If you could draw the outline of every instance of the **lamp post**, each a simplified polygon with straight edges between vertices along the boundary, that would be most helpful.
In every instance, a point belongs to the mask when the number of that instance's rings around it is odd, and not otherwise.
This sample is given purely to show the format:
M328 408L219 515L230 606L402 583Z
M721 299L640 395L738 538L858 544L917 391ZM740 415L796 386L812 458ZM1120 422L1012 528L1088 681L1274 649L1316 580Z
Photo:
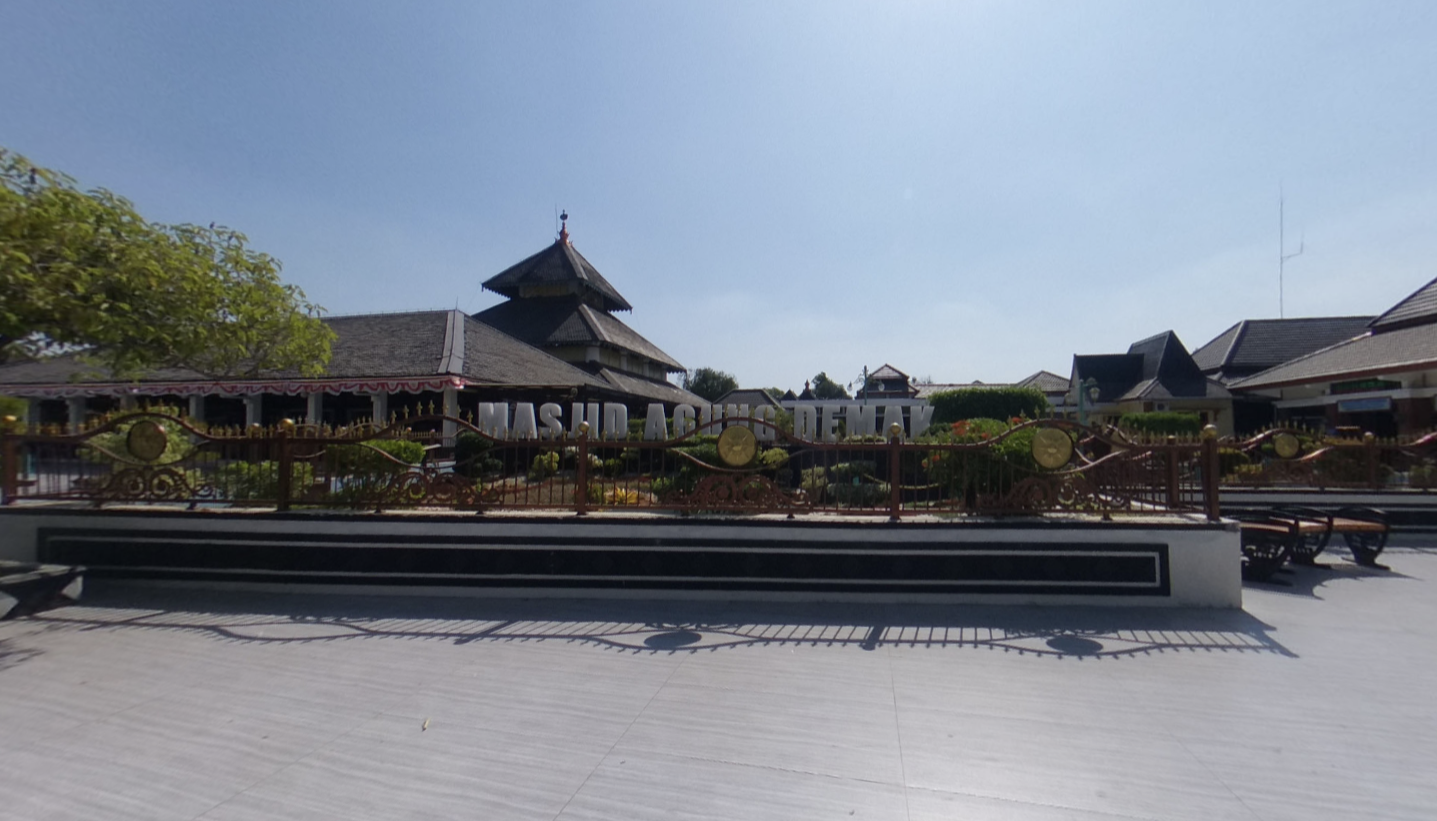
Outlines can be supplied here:
M1085 427L1088 423L1088 399L1095 404L1099 396L1098 384L1096 378L1090 377L1077 386L1077 399L1079 418L1079 423Z

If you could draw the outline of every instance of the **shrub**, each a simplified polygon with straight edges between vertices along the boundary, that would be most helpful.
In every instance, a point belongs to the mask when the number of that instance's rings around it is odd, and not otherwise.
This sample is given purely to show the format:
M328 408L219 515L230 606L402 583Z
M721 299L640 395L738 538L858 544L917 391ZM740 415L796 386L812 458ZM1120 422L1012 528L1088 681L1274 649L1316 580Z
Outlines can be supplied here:
M402 440L375 439L359 444L336 445L329 447L327 452L332 469L336 475L390 475L407 471L408 466L417 465L423 460L425 449L421 443Z
M534 456L528 474L529 481L534 482L541 481L557 473L560 465L560 455L558 451L547 451Z
M994 442L985 449L972 451L940 450L931 451L921 463L931 482L942 486L949 495L966 498L976 494L1005 496L1018 480L1041 471L1032 455L1032 443L1037 429L1027 428ZM924 439L937 443L971 444L996 440L1011 427L998 419L979 419L959 420L943 429L933 431Z
M468 478L476 478L482 475L502 471L504 466L502 461L488 455L494 445L493 440L472 431L464 431L457 436L455 442L455 461L454 472Z
M1008 419L1014 417L1038 418L1047 414L1051 407L1045 394L1036 388L986 388L976 387L942 391L932 394L928 401L934 409L931 424L935 426L962 420L975 419Z
M1251 461L1245 452L1235 448L1223 447L1219 449L1220 475L1225 476L1236 474L1241 466L1249 465Z
M336 500L356 506L382 501L394 478L409 471L411 467L422 461L425 451L420 443L403 440L381 440L377 439L358 444L333 445L327 449L326 456L329 474L337 480L333 495Z
M1199 415L1195 413L1162 411L1158 412L1132 413L1123 415L1119 421L1119 428L1130 432L1155 436L1179 435L1196 435L1201 432L1202 426Z
M821 500L828 484L827 470L823 467L815 467L802 470L800 474L800 488L816 501Z
M1412 467L1409 473L1409 485L1414 488L1427 489L1437 487L1437 467L1430 461Z
M672 493L681 492L683 489L680 484L677 476L662 476L653 478L650 484L650 492L658 499L662 501Z
M876 463L869 460L855 460L826 467L816 467L803 470L800 474L800 486L816 503L827 499L844 506L869 507L880 504L889 498L890 485L874 478Z
M233 501L277 501L279 497L279 463L274 461L263 461L258 463L236 462L226 464L217 469L212 476L212 481L222 494ZM291 467L291 477L290 492L292 497L298 497L304 489L313 483L314 473L313 466L305 462L292 462Z
M758 456L758 460L765 471L775 471L783 468L788 464L790 457L789 453L785 450L781 448L770 448L761 451Z
M885 482L868 483L830 484L827 489L829 496L836 502L841 505L853 507L871 507L883 504L888 500L890 493L890 485Z
M622 506L632 506L641 504L644 499L644 495L640 490L616 488L605 492L603 496L603 503L607 505Z

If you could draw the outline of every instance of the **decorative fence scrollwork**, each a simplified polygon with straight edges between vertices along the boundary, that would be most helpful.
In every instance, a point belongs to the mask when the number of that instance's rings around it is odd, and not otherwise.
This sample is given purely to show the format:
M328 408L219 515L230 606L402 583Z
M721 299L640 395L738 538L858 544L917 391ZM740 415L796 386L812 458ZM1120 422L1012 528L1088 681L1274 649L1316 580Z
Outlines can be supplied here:
M195 506L251 506L355 509L544 510L580 513L630 510L733 513L915 515L1147 514L1198 513L1216 518L1219 483L1229 486L1392 489L1423 491L1437 490L1437 434L1398 440L1335 438L1284 428L1237 440L1212 436L1147 440L1055 419L982 424L963 422L911 440L892 434L825 442L799 439L761 419L720 419L668 440L608 439L570 431L555 439L495 438L465 419L435 415L407 417L383 428L366 423L340 428L285 423L266 428L213 429L164 412L125 412L79 433L32 430L12 423L3 432L3 501L68 500L89 503L185 503Z

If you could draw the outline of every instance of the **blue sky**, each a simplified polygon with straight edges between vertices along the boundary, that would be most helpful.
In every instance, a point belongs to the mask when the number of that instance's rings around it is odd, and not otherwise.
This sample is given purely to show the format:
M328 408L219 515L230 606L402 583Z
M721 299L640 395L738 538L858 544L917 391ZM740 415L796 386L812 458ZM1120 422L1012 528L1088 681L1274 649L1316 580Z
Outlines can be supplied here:
M1286 267L1287 316L1378 313L1437 274L1437 4L1302 2L467 3L132 3L8 0L0 12L0 144L133 200L152 220L230 224L285 264L285 276L334 314L456 307L477 311L499 300L478 283L553 241L555 207L568 209L573 242L637 308L621 317L685 364L730 370L746 385L794 387L821 369L843 382L885 362L936 381L1013 381L1041 368L1067 373L1073 353L1123 352L1131 341L1172 328L1193 349L1239 319L1278 315L1278 192L1285 190L1289 253L1306 246Z

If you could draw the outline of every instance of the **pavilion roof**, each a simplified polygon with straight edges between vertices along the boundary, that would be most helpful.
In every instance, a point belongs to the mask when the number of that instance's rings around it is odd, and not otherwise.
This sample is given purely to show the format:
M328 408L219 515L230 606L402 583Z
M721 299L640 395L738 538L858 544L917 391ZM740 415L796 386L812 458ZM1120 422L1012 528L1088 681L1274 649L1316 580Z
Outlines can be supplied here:
M295 371L273 371L246 378L220 379L190 370L175 368L157 369L137 379L121 379L93 368L72 355L40 358L0 365L0 393L67 395L135 389L148 394L162 389L186 393L234 390L242 392L297 392L317 383L333 389L374 381L402 383L428 389L457 380L466 384L607 388L605 381L526 343L455 310L329 317L322 319L336 335L329 364L323 377L303 378Z
M551 245L506 269L483 283L485 289L513 299L537 295L554 295L570 293L583 297L596 297L603 311L630 311L633 307L572 245L565 234Z
M681 372L686 369L673 358L616 317L582 302L578 297L563 297L515 299L499 304L474 315L476 319L535 346L599 345L637 354L659 363L669 372Z

